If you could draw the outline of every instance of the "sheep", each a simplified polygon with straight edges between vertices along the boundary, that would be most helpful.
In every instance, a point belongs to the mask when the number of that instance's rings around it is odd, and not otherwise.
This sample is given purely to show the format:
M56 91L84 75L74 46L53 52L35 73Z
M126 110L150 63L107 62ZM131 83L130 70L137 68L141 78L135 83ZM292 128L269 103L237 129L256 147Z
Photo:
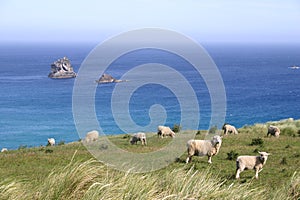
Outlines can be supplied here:
M158 136L162 137L163 138L166 136L175 137L175 132L172 131L169 127L165 126L158 126L158 133L157 131Z
M263 152L257 152L261 155L259 156L239 156L236 161L236 168L237 166L236 173L236 179L239 179L240 177L240 173L245 170L252 169L256 170L255 171L255 178L258 179L258 174L266 163L269 153Z
M222 128L223 131L224 129L224 135L227 135L229 133L227 132L232 133L236 135L238 134L238 133L237 129L233 126L228 124L224 124Z
M99 138L99 132L95 130L91 131L87 133L85 138L85 142L88 143L95 141Z
M212 156L217 155L220 149L222 142L222 137L218 135L216 135L210 140L198 140L192 139L187 142L187 148L188 156L186 160L186 164L187 163L191 162L192 156L208 156L208 163L211 164L212 162Z
M46 145L53 146L55 145L55 139L53 138L48 138L48 144Z
M270 125L268 128L267 136L271 135L272 136L279 137L280 133L280 129L276 126Z
M142 145L147 145L146 138L146 137L145 133L140 132L135 134L134 134L130 140L130 143L133 144L137 144L138 141L141 141L142 143Z
M7 152L9 150L6 148L2 148L1 153Z

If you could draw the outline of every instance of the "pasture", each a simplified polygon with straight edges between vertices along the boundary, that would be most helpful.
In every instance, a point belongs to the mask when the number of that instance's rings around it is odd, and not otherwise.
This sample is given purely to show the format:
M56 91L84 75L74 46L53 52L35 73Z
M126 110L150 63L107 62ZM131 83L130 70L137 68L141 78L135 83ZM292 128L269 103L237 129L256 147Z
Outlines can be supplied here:
M241 127L238 135L230 134L224 138L219 154L212 158L212 164L207 164L207 157L194 157L191 163L185 164L187 153L185 152L170 165L157 171L146 173L137 174L121 172L110 168L96 161L80 142L75 142L67 144L47 147L21 148L0 154L0 199L186 199L251 199L255 198L266 199L300 199L300 120L284 120L280 121ZM109 136L110 141L126 151L143 153L158 150L170 142L171 138L158 138L155 134L147 133L147 146L129 144L130 136L126 135ZM238 155L258 155L257 151L265 151L271 153L266 164L260 173L258 181L254 177L254 170L243 171L239 180L235 180L235 160ZM277 125L282 130L279 138L267 137L267 128L269 124ZM198 131L196 139L204 139L207 131Z

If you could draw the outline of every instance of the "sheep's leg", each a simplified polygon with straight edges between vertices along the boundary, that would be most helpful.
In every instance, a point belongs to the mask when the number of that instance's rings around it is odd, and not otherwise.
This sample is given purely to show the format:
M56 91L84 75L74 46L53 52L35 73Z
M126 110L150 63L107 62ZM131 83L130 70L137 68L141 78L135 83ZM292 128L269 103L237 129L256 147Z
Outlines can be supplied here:
M256 179L258 179L259 168L258 170L258 168L254 171L256 171L255 176Z
M236 171L236 179L239 179L240 178L240 174L241 170L238 168Z
M192 156L188 156L186 160L186 164L187 163L191 162L192 158Z
M211 161L212 157L213 156L208 156L208 163L211 164L212 163L212 159Z

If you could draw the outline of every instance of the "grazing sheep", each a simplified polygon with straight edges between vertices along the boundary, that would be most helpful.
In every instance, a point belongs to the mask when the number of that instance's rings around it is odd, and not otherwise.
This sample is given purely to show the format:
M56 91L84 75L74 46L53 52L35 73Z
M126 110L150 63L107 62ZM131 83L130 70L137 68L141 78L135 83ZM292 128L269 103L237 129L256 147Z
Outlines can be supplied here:
M48 138L48 144L46 145L53 146L55 145L55 139L53 138Z
M188 156L186 160L186 163L190 162L192 158L192 156L208 156L208 163L212 163L212 156L217 155L220 149L222 142L222 137L218 136L220 135L216 135L211 139L213 140L198 140L192 139L187 142L187 148Z
M227 135L228 133L232 133L236 135L238 134L238 133L237 129L233 126L228 124L224 124L222 128L223 131L224 129L224 135Z
M85 141L88 143L95 141L99 138L99 132L95 130L94 130L92 131L91 131L86 134Z
M163 138L166 136L175 137L175 132L172 131L169 127L165 126L158 126L158 133L157 131L158 136L162 137Z
M255 178L258 179L258 174L266 163L269 153L263 152L257 152L261 155L259 156L239 156L236 161L236 168L237 166L236 173L236 179L239 179L240 177L240 173L245 170L252 169L254 169L256 174L255 173Z
M276 126L270 125L268 129L268 131L267 136L271 135L272 136L279 137L280 133L280 129Z
M133 144L137 144L138 141L141 141L142 143L142 145L147 145L146 138L146 137L145 133L140 132L135 134L134 134L130 140L130 143Z
M9 150L6 148L2 148L1 153L7 152Z

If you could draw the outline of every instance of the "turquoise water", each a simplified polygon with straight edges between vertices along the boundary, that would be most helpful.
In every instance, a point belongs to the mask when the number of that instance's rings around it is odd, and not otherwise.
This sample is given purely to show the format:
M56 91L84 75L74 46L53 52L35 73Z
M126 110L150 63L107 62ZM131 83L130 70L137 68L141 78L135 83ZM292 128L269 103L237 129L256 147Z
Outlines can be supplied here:
M73 44L66 44L52 45L46 44L26 45L6 44L0 46L0 148L16 149L21 145L34 146L45 145L48 137L53 137L58 141L70 142L79 139L73 118L72 107L72 94L75 79L55 80L47 78L51 63L64 56L69 57L76 73L87 55L94 47L93 45ZM204 46L217 65L223 78L227 98L226 121L239 127L245 124L251 124L286 118L300 118L300 71L287 68L292 65L300 65L300 45L250 45L206 44ZM177 69L191 82L199 100L201 120L199 124L199 129L208 129L211 111L211 99L204 81L196 75L194 70L188 67L189 64L166 52L150 50L150 49L131 53L122 57L114 62L108 72L119 79L126 71L139 64L153 62L162 63ZM180 106L176 97L169 89L156 84L147 84L134 92L129 103L131 119L140 126L146 126L149 122L149 108L155 104L160 104L165 108L167 116L166 124L171 126L180 122ZM97 87L95 98L95 111L104 133L111 134L123 133L114 120L111 110L111 94L116 84L105 84ZM176 80L168 77L169 81L176 84ZM156 131L154 130L136 130L140 131Z

